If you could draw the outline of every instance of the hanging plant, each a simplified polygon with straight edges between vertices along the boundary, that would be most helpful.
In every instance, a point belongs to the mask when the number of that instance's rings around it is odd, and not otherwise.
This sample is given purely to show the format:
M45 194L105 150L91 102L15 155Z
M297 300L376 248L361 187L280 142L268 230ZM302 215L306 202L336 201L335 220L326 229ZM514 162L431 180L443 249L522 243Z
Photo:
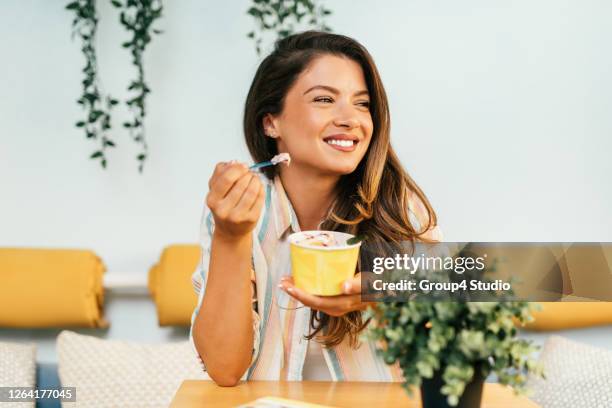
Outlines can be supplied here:
M65 8L75 13L72 25L72 37L79 36L82 44L81 49L86 61L85 66L82 70L85 76L82 82L82 94L76 102L85 109L85 117L76 123L76 127L84 129L86 139L92 139L98 143L98 148L90 155L90 159L99 160L102 167L105 168L107 164L106 148L115 147L115 143L110 139L109 134L111 127L111 109L119 102L108 95L104 96L99 83L95 44L98 19L94 0L71 1Z
M146 83L143 65L143 55L147 46L151 41L153 34L160 34L162 31L153 28L153 23L161 17L163 6L161 0L128 0L124 2L112 0L112 4L120 10L120 22L131 35L130 39L121 45L129 50L132 56L132 62L136 69L138 75L130 83L127 89L131 94L125 102L132 115L131 121L124 122L123 126L128 129L132 138L140 147L140 151L137 157L139 164L139 171L142 172L148 153L148 147L146 139L144 122L146 114L146 97L151 91Z
M104 96L99 82L95 43L98 20L96 8L96 0L76 0L66 5L66 9L74 13L72 36L78 35L82 43L82 51L86 61L83 71L85 77L82 81L83 88L81 97L76 101L86 110L85 119L77 121L76 126L84 129L86 137L100 142L99 148L91 154L90 159L99 159L103 169L107 166L106 148L117 146L108 135L112 127L111 120L111 110L119 101L108 95ZM162 16L162 0L129 0L125 1L111 0L112 4L120 10L120 22L131 35L130 39L121 45L131 51L133 65L136 67L137 77L130 82L128 89L130 95L125 102L132 115L131 119L122 125L128 129L133 140L141 146L137 159L139 163L139 171L142 172L147 155L144 121L146 113L146 95L151 92L146 83L143 65L143 53L154 35L162 32L152 28L153 23Z
M247 34L247 37L253 39L255 44L257 54L261 55L263 40L267 33L273 33L276 39L282 39L292 34L301 29L314 28L323 31L332 31L325 23L325 17L331 14L331 10L327 9L315 0L253 0L252 6L248 9L247 13L255 18L256 28Z

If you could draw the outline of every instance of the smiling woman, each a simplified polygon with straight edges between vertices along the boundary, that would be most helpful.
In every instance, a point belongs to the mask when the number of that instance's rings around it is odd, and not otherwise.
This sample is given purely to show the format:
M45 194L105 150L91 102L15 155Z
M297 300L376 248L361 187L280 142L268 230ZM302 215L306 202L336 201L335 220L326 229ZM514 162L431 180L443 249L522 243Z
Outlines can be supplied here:
M361 301L360 273L345 282L343 294L335 296L315 296L294 286L290 274L288 235L301 230L323 230L344 232L374 240L439 240L434 211L421 191L403 169L390 145L388 104L386 94L373 60L365 48L351 38L334 34L310 31L283 39L259 67L247 96L243 125L247 145L255 162L263 162L280 153L289 153L292 159L290 166L269 166L256 175L244 164L232 162L218 164L209 182L210 189L202 222L202 259L194 277L194 285L199 294L198 306L192 317L192 338L196 349L211 377L220 385L234 385L241 379L279 380L324 379L326 374L335 380L368 381L401 381L401 371L398 366L388 367L375 353L373 343L359 348L358 334L369 324L361 316L367 305Z

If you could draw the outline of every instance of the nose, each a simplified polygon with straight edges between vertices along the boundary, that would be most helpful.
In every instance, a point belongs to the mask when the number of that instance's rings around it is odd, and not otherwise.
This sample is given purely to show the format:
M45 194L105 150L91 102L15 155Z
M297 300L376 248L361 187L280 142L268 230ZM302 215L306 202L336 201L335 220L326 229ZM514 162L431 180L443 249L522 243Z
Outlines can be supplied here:
M359 122L357 119L356 114L351 106L346 106L346 104L341 104L344 106L339 106L334 119L334 125L340 127L351 129L355 128L359 126Z

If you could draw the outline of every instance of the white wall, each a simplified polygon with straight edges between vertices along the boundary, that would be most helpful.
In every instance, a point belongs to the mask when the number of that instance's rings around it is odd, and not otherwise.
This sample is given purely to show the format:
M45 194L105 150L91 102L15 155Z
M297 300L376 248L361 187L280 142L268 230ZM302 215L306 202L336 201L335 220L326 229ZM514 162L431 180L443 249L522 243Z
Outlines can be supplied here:
M380 69L391 102L393 143L409 172L420 183L436 208L447 240L512 241L612 241L612 162L609 157L612 150L612 55L610 51L612 3L595 0L571 1L391 1L383 2L338 0L326 2L335 14L328 21L335 31L353 36L369 48ZM0 246L73 247L92 248L103 258L110 271L145 274L166 244L197 241L201 208L210 171L217 160L248 159L241 135L241 117L245 95L259 60L247 35L253 24L246 12L250 1L215 2L194 0L166 1L165 16L158 26L166 32L155 38L145 57L148 80L153 92L148 101L147 125L150 157L143 175L137 174L136 148L120 125L123 115L116 114L114 139L121 147L110 155L106 172L87 157L96 148L72 125L82 115L77 104L83 63L79 42L70 42L71 14L62 9L66 1L24 0L0 2L0 170L2 186L0 205ZM105 88L119 97L134 74L126 51L118 46L126 37L109 2L103 1L98 45L101 72ZM154 339L168 338L151 323L147 333Z

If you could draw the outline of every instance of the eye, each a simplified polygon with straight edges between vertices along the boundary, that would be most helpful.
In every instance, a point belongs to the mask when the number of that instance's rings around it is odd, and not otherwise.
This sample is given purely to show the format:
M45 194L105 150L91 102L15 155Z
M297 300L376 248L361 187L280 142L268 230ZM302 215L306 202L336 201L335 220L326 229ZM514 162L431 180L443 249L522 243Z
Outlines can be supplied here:
M331 103L333 102L333 99L330 97L323 96L321 97L317 97L313 100L316 102Z
M359 101L361 102L357 102L357 105L367 108L371 107L370 106L370 102L368 101Z

